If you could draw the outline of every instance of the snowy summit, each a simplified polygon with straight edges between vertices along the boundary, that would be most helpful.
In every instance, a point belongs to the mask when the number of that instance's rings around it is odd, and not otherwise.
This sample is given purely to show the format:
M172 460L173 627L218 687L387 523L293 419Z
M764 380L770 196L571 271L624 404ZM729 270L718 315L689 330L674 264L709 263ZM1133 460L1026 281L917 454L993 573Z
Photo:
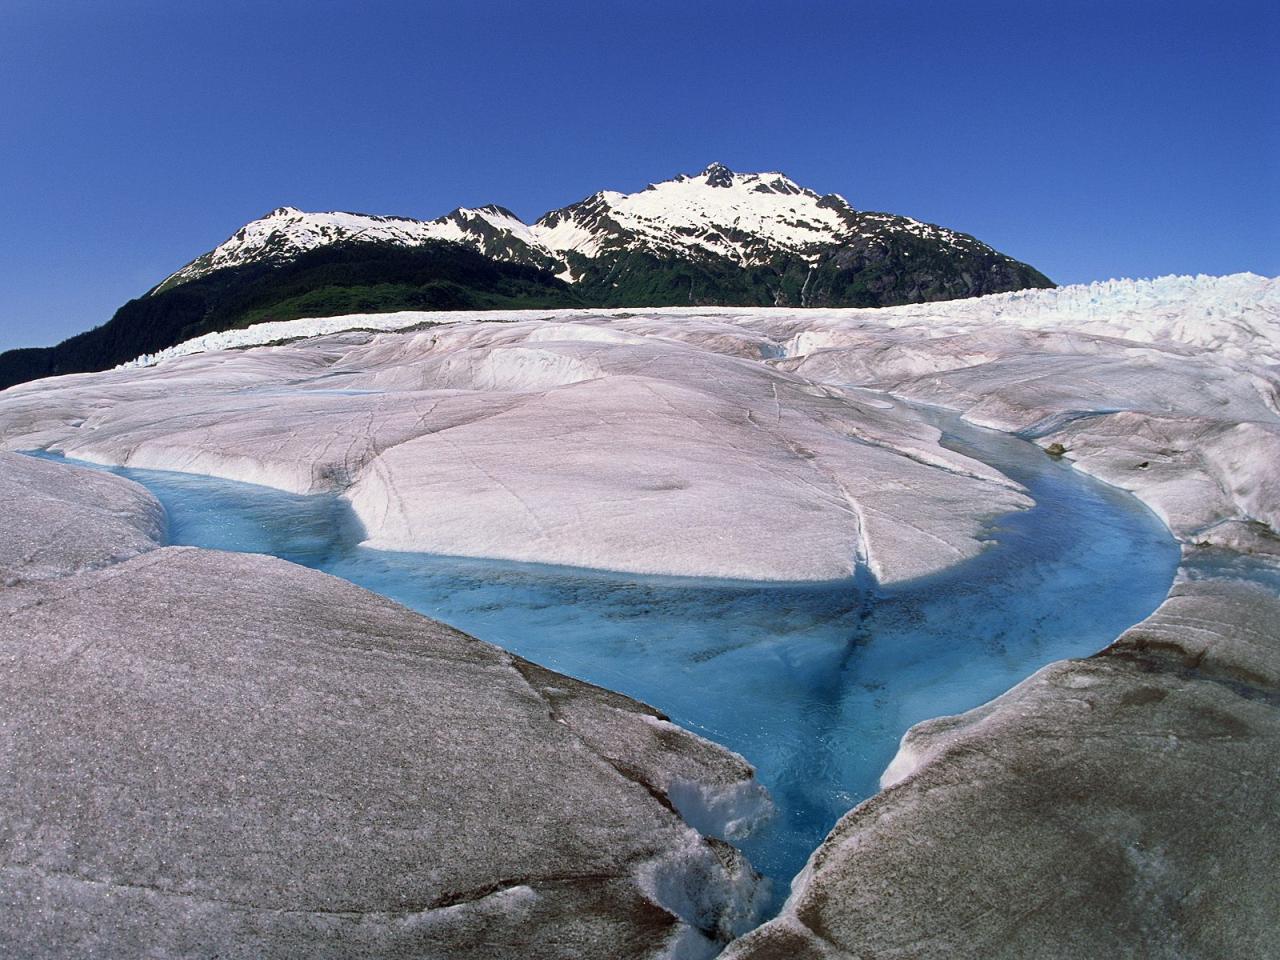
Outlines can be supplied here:
M1024 275L996 278L968 294L1050 284L1042 276L965 234L905 217L856 210L838 193L818 194L779 172L738 173L717 162L697 174L676 176L631 194L606 190L544 215L529 225L500 205L459 209L431 221L343 212L308 213L286 205L244 226L223 243L170 275L153 292L160 292L224 268L263 262L283 263L319 246L354 241L376 241L413 246L436 240L463 243L494 259L545 267L570 283L593 282L603 269L613 272L621 259L636 255L715 267L758 267L774 264L779 256L798 260L801 267L814 271L839 250L851 259L906 242L915 249L897 252L920 257L939 252L1024 268Z

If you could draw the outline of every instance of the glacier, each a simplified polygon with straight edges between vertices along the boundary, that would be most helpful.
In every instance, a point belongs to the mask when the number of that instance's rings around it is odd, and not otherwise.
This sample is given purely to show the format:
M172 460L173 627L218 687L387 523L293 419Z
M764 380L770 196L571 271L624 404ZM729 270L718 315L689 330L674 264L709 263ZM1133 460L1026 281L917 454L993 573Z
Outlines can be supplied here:
M680 318L712 316L751 326L753 318L797 329L778 349L805 355L837 344L860 326L873 329L925 326L931 339L978 330L997 336L1009 328L1073 333L1077 331L1141 343L1159 342L1169 348L1203 347L1244 359L1260 351L1268 362L1280 362L1280 286L1276 279L1243 273L1220 277L1175 275L1142 280L1113 280L923 304L875 308L795 308L675 307L643 310L621 309L420 312L415 311L269 322L194 338L155 354L143 355L123 366L148 366L179 356L313 337L345 330L400 330L421 324L602 317L617 320L642 316L672 321L666 334L677 336Z
M98 463L202 473L305 493L332 489L349 500L371 547L667 575L802 582L845 579L862 560L884 584L926 575L981 552L983 526L993 516L1031 504L1015 484L984 464L942 447L939 430L872 394L815 384L755 360L680 340L581 321L577 326L499 320L446 326L399 335L337 334L238 355L200 354L187 361L62 381L45 389L16 389L0 414L10 449L40 447ZM685 335L737 351L745 339L719 321L686 319Z
M448 596L514 649L570 673L603 647L626 651L626 621L599 617L537 639L538 609L585 578L607 585L652 577L823 594L876 591L884 646L857 649L890 663L912 648L890 625L894 600L997 562L1046 503L1029 476L985 460L958 438L987 427L1039 444L1045 471L1092 475L1148 504L1181 548L1173 589L1144 621L1119 623L1013 687L983 690L984 706L930 693L902 703L903 742L875 759L876 775L809 857L778 917L729 945L729 957L893 955L907 944L923 956L1067 956L1070 949L1107 956L1139 942L1153 956L1254 954L1275 935L1273 755L1280 612L1275 586L1280 450L1280 282L1247 275L1126 281L876 310L685 308L331 318L223 333L111 372L31 383L0 393L0 445L116 466L245 481L335 508L290 545L244 546L340 565L327 544L335 526L349 531L359 561L411 591L432 579L396 558L431 555L450 568L446 588L474 563L476 592L441 589L429 612L449 620ZM641 903L666 903L659 951L708 951L741 929L760 894L743 863L687 826L731 834L761 811L738 803L749 774L691 777L662 765L646 782L688 808L665 852L618 879L609 925ZM64 562L19 543L6 583L32 591L62 562L85 589L40 611L36 634L71 622L82 639L91 597L128 587L119 575L177 548L147 548L162 522L135 489L122 511L83 507L95 489L33 505L20 479L9 488L47 516L109 527ZM248 560L182 559L181 577L221 576L219 604L244 575L294 582L291 566ZM645 649L597 681L658 702L670 661ZM1124 596L1151 564L1133 559L1095 583L1086 568L1065 597L1068 614L1092 597ZM955 606L898 605L923 634L945 639ZM519 883L485 901L486 919L540 904ZM804 644L780 644L778 659L804 665ZM669 729L650 711L645 742L662 742ZM925 648L920 668L945 667L944 650ZM633 723L613 759L635 752Z
M2 481L40 492L10 499L0 540L0 691L0 746L7 761L0 787L5 857L0 869L0 954L26 957L170 955L281 956L421 955L492 958L491 938L543 941L528 956L706 957L756 921L765 888L734 848L705 838L680 818L664 793L696 784L705 797L764 802L744 759L667 722L642 704L539 667L332 576L263 555L165 546L158 502L136 483L74 466L0 453ZM28 529L47 523L57 534L33 553Z
M199 475L113 467L153 491L169 517L170 543L270 554L329 572L567 675L658 705L673 721L747 757L776 802L777 816L763 822L752 782L730 791L692 779L668 788L667 795L686 820L704 833L734 842L773 883L776 906L810 853L850 804L872 793L902 734L915 722L982 703L1052 659L1090 653L1158 606L1169 586L1177 560L1177 548L1157 519L1130 498L1045 457L1031 444L931 413L947 444L1006 473L1029 490L1037 505L1000 520L983 555L944 572L894 587L863 580L794 584L659 577L369 549L359 544L363 529L345 501L331 494L301 495Z

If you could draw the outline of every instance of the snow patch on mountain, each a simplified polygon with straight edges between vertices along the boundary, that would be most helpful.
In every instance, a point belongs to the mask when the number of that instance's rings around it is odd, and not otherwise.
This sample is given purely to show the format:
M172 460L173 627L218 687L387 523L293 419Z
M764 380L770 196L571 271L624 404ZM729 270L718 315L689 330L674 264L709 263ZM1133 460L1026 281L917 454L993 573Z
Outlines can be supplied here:
M571 262L574 256L592 259L620 251L636 250L663 255L723 257L743 267L761 263L782 252L816 263L834 245L899 234L940 242L956 250L992 250L972 237L906 217L857 211L839 194L820 195L778 172L737 173L715 162L698 175L679 175L631 194L607 190L547 214L531 225L503 207L460 208L432 221L341 212L311 213L283 206L241 228L225 242L169 276L154 289L158 292L217 270L259 262L285 262L320 246L349 241L382 241L412 246L435 240L463 243L490 257L551 267L567 283L580 279Z
M623 235L656 252L706 251L746 264L763 259L770 251L780 249L799 253L827 244L850 231L851 209L843 199L834 195L826 200L778 172L737 174L716 163L698 176L679 176L630 195L608 191L599 193L580 204L547 214L532 229L547 249L595 256L605 249L610 236Z
M475 245L477 235L486 227L496 232L509 235L530 246L537 246L537 241L531 228L510 211L495 204L474 209L460 208L430 224L438 228L433 235L438 238Z
M432 221L344 212L307 212L291 207L281 207L246 225L213 250L172 274L154 289L158 292L220 269L258 262L286 262L317 248L343 242L387 242L414 247L434 240L463 243L486 254L485 237L495 235L508 236L526 244L535 244L530 227L509 211L495 205L475 209L461 208ZM507 255L502 259L519 259Z
M595 257L619 247L663 254L714 254L746 266L763 262L780 252L792 253L815 263L831 245L899 231L954 247L991 249L968 236L908 218L888 214L856 212L839 194L822 195L801 186L780 172L736 173L716 162L696 176L681 175L629 195L605 190L575 205L545 214L531 229L534 237L549 251Z
M154 289L158 292L217 270L256 262L289 260L318 247L351 240L383 241L415 246L429 239L453 239L444 235L452 231L445 225L402 218L342 212L307 212L285 205L247 224L217 247L169 276Z

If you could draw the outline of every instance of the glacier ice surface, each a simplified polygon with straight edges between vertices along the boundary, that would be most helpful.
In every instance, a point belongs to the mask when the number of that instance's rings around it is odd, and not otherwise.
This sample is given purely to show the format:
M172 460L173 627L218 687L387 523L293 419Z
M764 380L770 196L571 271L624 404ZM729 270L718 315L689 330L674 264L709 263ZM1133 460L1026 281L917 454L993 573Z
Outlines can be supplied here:
M996 546L948 571L891 588L848 579L831 583L788 584L629 575L552 566L368 549L339 497L295 494L213 478L127 468L166 505L176 541L217 548L272 552L329 571L558 671L653 704L681 725L746 756L773 797L778 814L749 837L733 835L735 788L717 793L672 782L671 799L693 824L737 842L755 866L773 879L776 906L813 848L847 809L872 792L909 726L942 713L959 712L997 695L1045 662L1095 650L1158 605L1168 587L1179 552L1156 517L1117 490L1089 480L1019 439L965 425L954 417L927 411L952 448L994 464L1033 493L1036 507L1004 517L988 533ZM762 811L749 791L744 815L754 822Z

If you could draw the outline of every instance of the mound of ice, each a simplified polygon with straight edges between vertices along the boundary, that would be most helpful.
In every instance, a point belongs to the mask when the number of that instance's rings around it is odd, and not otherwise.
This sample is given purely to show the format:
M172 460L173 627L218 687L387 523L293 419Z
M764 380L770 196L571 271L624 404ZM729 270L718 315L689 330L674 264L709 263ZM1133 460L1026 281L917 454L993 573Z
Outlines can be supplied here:
M718 318L646 316L454 324L404 333L326 335L246 353L202 354L18 392L0 404L0 432L12 443L38 443L82 460L216 475L302 493L334 489L348 497L372 547L660 574L787 582L851 578L862 560L883 583L924 576L981 552L988 518L1030 504L1015 486L989 467L943 448L936 428L875 396L824 387L761 362L765 339Z
M16 512L0 532L0 576L18 573L0 592L0 750L21 761L7 766L0 804L7 846L0 876L0 956L82 956L86 943L105 956L189 955L192 943L220 956L447 956L453 958L524 958L544 942L556 957L626 957L710 956L757 919L763 882L738 851L693 830L662 796L672 783L692 781L713 794L753 789L752 769L738 756L669 723L638 702L545 670L339 579L267 556L157 546L154 500L134 483L105 473L0 453L0 489Z
M165 533L165 512L153 496L137 484L90 470L57 465L30 457L0 452L0 502L5 503L5 524L0 536L0 587L15 587L23 583L56 579L115 564L158 547Z
M374 547L654 573L795 581L848 578L861 560L886 583L927 574L979 552L984 521L1027 502L994 472L944 449L937 433L909 411L840 385L865 384L961 411L972 421L1071 446L1080 465L1146 496L1181 535L1220 520L1272 517L1270 486L1259 480L1271 464L1227 441L1199 442L1243 422L1276 423L1276 378L1261 364L1280 351L1277 281L1245 275L1128 281L875 310L659 309L610 314L588 311L370 315L285 322L214 335L173 348L163 364L18 388L0 402L0 443L46 446L92 461L208 473L303 492L338 489L348 496ZM1197 422L1187 436L1195 457L1140 451L1136 438L1113 444L1134 477L1106 464L1078 421L1123 413ZM1222 505L1182 522L1177 504L1209 484L1227 490ZM1175 460L1176 484L1155 489L1156 462ZM199 352L283 339L295 341L255 352Z

